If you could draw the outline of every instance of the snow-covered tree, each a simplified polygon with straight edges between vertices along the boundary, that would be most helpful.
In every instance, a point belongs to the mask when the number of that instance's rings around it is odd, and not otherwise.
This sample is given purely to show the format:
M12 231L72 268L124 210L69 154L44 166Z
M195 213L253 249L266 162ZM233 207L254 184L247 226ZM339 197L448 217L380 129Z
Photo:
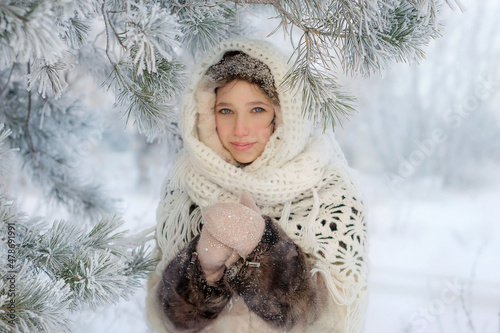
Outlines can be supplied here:
M66 310L73 311L88 307L96 308L103 305L116 303L120 298L128 298L150 272L156 264L143 244L148 240L144 235L126 236L124 232L116 232L123 222L119 217L104 218L89 230L69 221L56 221L50 225L41 218L27 218L25 214L19 211L13 199L8 196L1 184L0 189L0 238L2 242L0 249L0 328L1 332L71 332ZM5 164L10 158L11 150L4 147L5 139L11 134L9 130L0 129L0 176L8 172Z
M482 177L489 173L478 171L500 162L500 120L498 116L498 107L500 72L497 67L500 56L500 42L495 37L499 32L499 26L490 18L500 14L500 5L496 0L489 0L477 5L472 1L465 2L466 10L463 15L449 17L442 32L443 38L435 42L428 51L428 59L420 66L412 68L392 68L385 79L355 80L351 85L360 91L370 91L369 96L360 96L360 106L363 110L345 133L344 144L354 149L357 144L362 146L363 153L355 154L361 158L367 154L372 154L369 165L357 166L367 172L385 173L388 186L394 189L403 189L406 185L413 191L414 181L433 180L437 186L456 187L475 185L484 181Z
M127 299L141 283L155 265L141 244L142 240L127 237L113 231L120 225L120 219L116 218L102 221L88 232L69 222L61 221L56 222L47 230L45 224L38 220L28 220L18 211L13 203L5 194L0 193L0 221L2 225L0 235L5 242L2 247L0 273L3 279L0 283L0 329L5 332L68 332L70 328L67 317L67 310L76 310L88 307L97 308L101 306L115 303L121 298Z
M21 331L56 332L69 330L64 318L59 315L64 308L78 309L83 303L95 307L124 296L148 268L150 262L141 245L117 232L119 218L106 219L101 216L113 211L113 203L96 183L90 182L80 163L86 145L91 139L89 134L98 130L98 116L83 104L70 88L72 80L88 75L115 94L117 113L132 121L139 132L149 140L162 139L177 150L182 143L176 123L176 101L184 86L186 66L218 41L243 34L241 23L248 13L278 18L278 26L270 29L271 35L281 29L294 50L285 87L300 87L305 101L304 114L328 128L353 110L353 98L340 86L336 75L340 73L369 75L382 72L393 62L415 62L423 58L425 45L439 34L438 15L442 0L341 0L329 1L307 0L201 0L195 1L173 0L154 1L132 0L0 0L0 121L6 128L2 137L24 162L24 168L49 200L63 205L77 217L99 222L89 232L68 222L39 223L23 217L4 193L0 196L1 236L9 240L9 225L16 225L14 248L19 258L14 268L17 273L16 296L26 310L18 312L18 320L11 325L6 311L0 313L0 326ZM0 304L11 302L7 285L1 285Z

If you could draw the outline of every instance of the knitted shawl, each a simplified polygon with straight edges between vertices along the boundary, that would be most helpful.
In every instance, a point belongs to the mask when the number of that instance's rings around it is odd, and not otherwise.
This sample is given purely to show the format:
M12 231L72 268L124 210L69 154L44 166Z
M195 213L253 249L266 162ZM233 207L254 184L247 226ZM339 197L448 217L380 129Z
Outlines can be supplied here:
M163 186L162 193L163 197L157 211L157 238L162 257L156 271L161 274L168 263L186 243L199 233L202 221L200 208L219 202L238 202L242 190L250 191L261 213L273 217L296 243L314 259L316 264L312 274L322 274L330 293L337 304L348 306L345 332L355 332L360 330L366 285L365 238L363 207L343 155L332 134L324 134L314 129L311 122L303 117L301 92L283 89L282 81L289 68L285 59L275 48L266 42L246 40L233 40L224 42L217 46L194 69L191 81L182 100L180 112L180 125L185 145L182 151L177 155L169 177ZM241 51L263 62L269 67L274 78L280 101L280 107L276 115L276 127L262 154L251 164L241 167L222 146L216 134L214 106L215 98L214 87L205 74L210 66L220 61L227 51Z

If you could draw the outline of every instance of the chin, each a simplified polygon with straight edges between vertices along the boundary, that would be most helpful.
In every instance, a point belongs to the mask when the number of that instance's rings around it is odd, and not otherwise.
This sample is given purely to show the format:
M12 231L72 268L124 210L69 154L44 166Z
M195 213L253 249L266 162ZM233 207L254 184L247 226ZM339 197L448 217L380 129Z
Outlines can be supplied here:
M256 160L258 156L235 156L236 154L232 156L237 162L243 164L247 164L251 163Z
M255 159L235 159L238 163L243 164L248 164L252 163Z

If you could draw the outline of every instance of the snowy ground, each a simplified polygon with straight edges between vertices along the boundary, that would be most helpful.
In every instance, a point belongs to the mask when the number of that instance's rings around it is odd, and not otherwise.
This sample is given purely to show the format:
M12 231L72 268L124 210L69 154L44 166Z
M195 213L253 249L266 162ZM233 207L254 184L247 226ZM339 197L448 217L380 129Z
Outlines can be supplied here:
M500 332L500 268L496 256L500 253L498 216L500 216L500 189L498 185L487 188L464 191L420 191L416 188L412 199L396 193L378 193L374 189L384 186L375 181L364 184L373 193L368 200L369 205L370 259L371 263L370 284L371 293L365 332Z

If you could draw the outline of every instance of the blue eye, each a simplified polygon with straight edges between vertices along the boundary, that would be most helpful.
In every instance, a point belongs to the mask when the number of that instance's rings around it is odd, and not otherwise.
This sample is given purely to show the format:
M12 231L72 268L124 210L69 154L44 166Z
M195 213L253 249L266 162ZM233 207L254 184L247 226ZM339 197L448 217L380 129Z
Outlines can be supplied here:
M258 113L265 112L265 111L264 109L260 107L257 107L252 110L252 111L256 113Z
M228 114L232 113L232 111L228 109L220 109L218 112L222 114Z

